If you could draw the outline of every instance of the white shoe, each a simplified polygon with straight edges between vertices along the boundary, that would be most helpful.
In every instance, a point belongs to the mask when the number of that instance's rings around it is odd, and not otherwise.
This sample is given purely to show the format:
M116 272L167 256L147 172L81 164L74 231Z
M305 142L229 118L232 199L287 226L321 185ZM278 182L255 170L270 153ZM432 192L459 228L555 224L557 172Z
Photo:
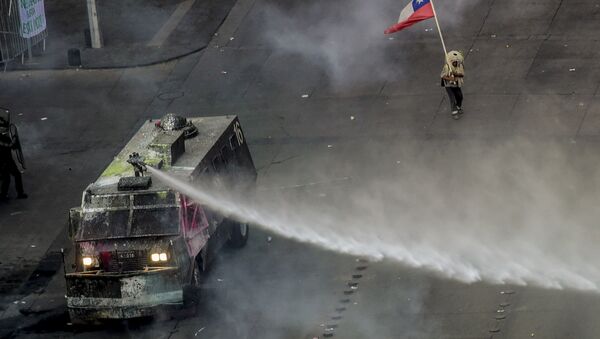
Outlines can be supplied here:
M457 110L453 111L452 110L452 115L456 115L460 112Z

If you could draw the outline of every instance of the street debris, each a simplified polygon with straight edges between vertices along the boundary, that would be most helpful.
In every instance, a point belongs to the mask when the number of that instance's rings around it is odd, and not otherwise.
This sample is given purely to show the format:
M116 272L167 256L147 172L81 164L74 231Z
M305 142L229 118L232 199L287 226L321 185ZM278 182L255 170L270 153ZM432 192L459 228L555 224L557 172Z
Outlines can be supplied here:
M221 74L227 74L227 71L221 71Z
M232 41L236 38L234 37L230 37L229 40Z
M330 144L326 146L328 147L326 148L330 148L334 147Z
M204 327L201 328L194 333L194 336L196 336L206 328Z
M394 37L388 37L388 40L395 40Z
M498 36L496 34L492 34L491 37L491 38L495 38Z
M433 31L433 28L426 28L425 31L428 32Z
M223 282L225 280L223 279L217 278L218 283L219 282Z
M18 215L24 213L21 211L18 211L10 213L11 217L12 216Z
M576 70L576 68L571 68L570 67L569 72L575 72Z
M355 117L354 116L350 116L350 120L355 120Z
M44 121L47 120L47 117L42 117L40 120Z
M508 44L507 43L506 48L510 48L511 46L512 45Z
M272 242L272 237L271 236L267 236L267 242L270 243Z
M308 98L309 96L309 94L304 94L300 96L303 98Z
M30 245L31 248L35 248L37 246L33 244Z

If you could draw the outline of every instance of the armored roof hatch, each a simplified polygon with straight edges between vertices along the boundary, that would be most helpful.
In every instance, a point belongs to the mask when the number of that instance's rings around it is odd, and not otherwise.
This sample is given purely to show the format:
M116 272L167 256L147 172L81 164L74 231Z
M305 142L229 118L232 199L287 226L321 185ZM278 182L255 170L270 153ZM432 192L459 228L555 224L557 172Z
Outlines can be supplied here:
M185 139L191 138L197 135L198 131L196 127L192 122L181 116L172 113L168 113L159 121L161 122L157 125L161 128L166 131L176 131L183 130Z
M128 191L141 190L145 190L149 189L152 183L151 177L145 177L140 176L136 177L123 177L119 179L118 186L118 191Z

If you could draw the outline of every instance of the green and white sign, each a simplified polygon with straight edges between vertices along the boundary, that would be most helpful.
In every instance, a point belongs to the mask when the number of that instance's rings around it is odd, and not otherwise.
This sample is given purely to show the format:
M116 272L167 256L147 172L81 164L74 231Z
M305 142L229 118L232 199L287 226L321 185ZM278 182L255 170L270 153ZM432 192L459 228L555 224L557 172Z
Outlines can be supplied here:
M30 38L42 32L46 29L46 21L44 7L44 0L17 0L21 24L21 36L25 38Z

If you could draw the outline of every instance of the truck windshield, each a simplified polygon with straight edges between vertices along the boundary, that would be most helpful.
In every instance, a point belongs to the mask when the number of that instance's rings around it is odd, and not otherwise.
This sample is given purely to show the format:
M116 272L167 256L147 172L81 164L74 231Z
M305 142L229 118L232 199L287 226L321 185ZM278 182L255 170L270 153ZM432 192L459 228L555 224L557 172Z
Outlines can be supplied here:
M174 192L154 192L153 193L92 196L84 205L80 227L76 236L77 240L87 240L161 235L178 234L179 230L179 209Z

